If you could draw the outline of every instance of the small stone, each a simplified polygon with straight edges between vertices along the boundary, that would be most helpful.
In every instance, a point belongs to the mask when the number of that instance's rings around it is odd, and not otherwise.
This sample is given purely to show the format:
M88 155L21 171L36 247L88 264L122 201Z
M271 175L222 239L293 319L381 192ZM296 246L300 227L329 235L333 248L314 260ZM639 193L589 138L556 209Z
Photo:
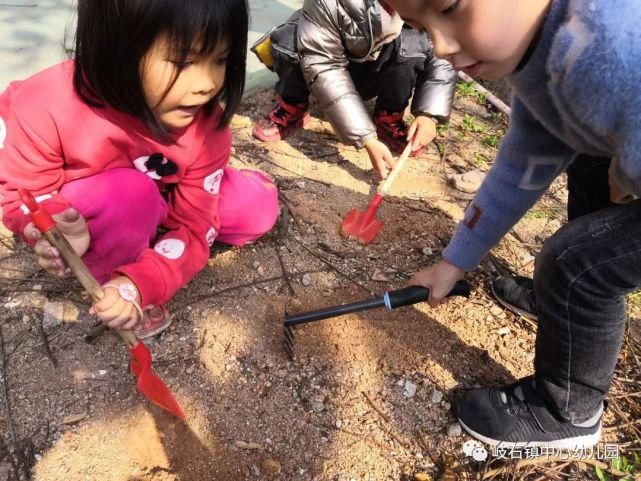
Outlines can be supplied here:
M411 398L416 394L417 388L416 384L408 380L406 380L404 385L403 392L403 396L407 398Z
M503 313L503 309L500 306L496 305L492 305L490 308L490 313L495 316L497 316Z
M486 174L482 171L478 169L472 171L461 174L458 174L451 177L451 181L453 185L457 190L467 193L474 193L478 190L484 179Z
M40 284L36 284L32 286L32 289L38 291L42 290L42 285Z
M252 120L248 117L237 114L232 117L231 123L230 121L232 127L237 128L248 128L252 126L253 124Z
M462 428L458 422L453 424L449 426L447 431L448 437L456 437L461 436L462 432Z
M175 340L175 336L172 334L166 334L164 337L164 341L171 343L172 342Z
M85 413L81 413L83 414L80 414L68 416L63 420L63 424L67 425L71 425L79 423L81 421L86 418L87 414Z
M430 401L435 404L436 404L440 403L443 399L443 393L437 390L434 390L431 396Z
M263 266L261 264L256 270L256 271L259 275L263 275L265 272L265 270Z
M382 272L380 269L375 269L374 273L372 274L371 279L374 281L384 282L388 282L389 280Z
M261 265L262 264L258 261L254 261L252 264L252 266L254 270L258 269Z
M430 248L428 247L426 247L422 249L422 253L426 256L431 256L433 254L433 250Z
M501 327L497 332L498 335L503 336L509 334L511 331L512 330L508 327Z
M319 400L313 400L311 403L311 407L314 412L318 413L322 412L325 408L324 404Z
M302 281L301 281L304 286L310 286L312 283L312 279L310 274L304 274L302 277Z
M63 322L64 314L64 304L61 302L46 302L43 308L44 314L42 325L45 333L49 334L57 328L61 326Z
M281 463L276 460L272 458L268 458L263 460L261 464L262 471L269 475L275 475L280 474L281 470Z
M242 449L253 450L262 449L262 446L259 444L251 442L246 442L241 440L237 440L233 442L235 446Z
M337 429L341 429L342 425L342 421L340 420L336 420L335 425L335 426Z
M432 477L428 474L423 472L419 472L414 475L414 480L417 481L432 481Z

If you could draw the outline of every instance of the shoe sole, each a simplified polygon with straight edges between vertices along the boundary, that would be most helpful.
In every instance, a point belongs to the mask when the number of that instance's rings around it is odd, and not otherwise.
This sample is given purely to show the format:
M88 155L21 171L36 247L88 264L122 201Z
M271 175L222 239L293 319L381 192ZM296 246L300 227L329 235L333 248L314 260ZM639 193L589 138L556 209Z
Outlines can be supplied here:
M134 333L138 339L142 340L145 339L152 337L164 331L165 330L172 324L173 320L173 315L169 314L171 316L169 322L166 323L153 330L140 335L134 331Z
M288 127L283 130L277 134L272 136L268 136L256 131L255 127L252 133L253 137L263 142L273 142L285 139L287 137L295 131L305 127L311 119L311 115L306 114L303 118L295 124Z
M599 429L594 433L589 435L576 437L553 441L519 442L510 442L493 439L482 435L474 431L468 427L459 419L458 421L462 428L472 437L484 443L493 447L498 446L505 448L545 447L563 450L572 450L584 448L589 448L595 445L600 441L601 435L601 424L599 420Z
M537 315L519 308L501 299L497 294L494 289L493 283L490 284L492 293L497 302L505 308L514 313L521 316L533 321L538 321L538 317Z

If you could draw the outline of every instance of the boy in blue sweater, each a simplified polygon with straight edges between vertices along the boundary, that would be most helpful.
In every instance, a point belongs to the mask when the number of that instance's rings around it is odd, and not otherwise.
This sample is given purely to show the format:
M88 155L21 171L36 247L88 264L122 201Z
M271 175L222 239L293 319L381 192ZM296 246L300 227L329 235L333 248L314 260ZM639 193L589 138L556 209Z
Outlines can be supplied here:
M641 3L636 0L607 1L603 0L387 0L411 26L427 30L434 43L435 54L470 74L495 79L506 78L514 90L512 122L493 166L443 254L443 261L414 275L410 283L432 288L430 304L436 307L459 278L472 269L545 192L553 180L565 170L598 167L584 175L586 183L608 184L610 200L586 207L592 212L574 217L546 241L535 262L534 288L538 321L534 375L502 388L473 389L465 394L458 405L457 416L464 429L478 440L507 447L543 445L571 449L595 444L600 438L604 396L608 392L622 342L626 321L625 296L641 286L641 200L635 200L641 196L641 61ZM589 203L592 192L582 192Z

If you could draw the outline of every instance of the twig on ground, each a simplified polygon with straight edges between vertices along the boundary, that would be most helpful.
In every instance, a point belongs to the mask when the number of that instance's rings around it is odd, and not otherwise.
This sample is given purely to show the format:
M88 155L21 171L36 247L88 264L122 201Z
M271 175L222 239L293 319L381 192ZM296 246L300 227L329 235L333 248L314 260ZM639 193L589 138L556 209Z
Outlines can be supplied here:
M25 461L17 442L15 426L11 408L8 385L8 378L6 370L4 337L2 327L0 324L0 380L2 387L1 391L6 414L6 430L8 437L7 449L14 469L19 481L27 481L31 479L29 467L25 465Z
M102 334L108 330L107 326L102 323L103 322L97 321L92 327L88 333L83 338L85 342L89 344L93 344Z
M214 291L204 295L188 298L181 302L176 302L173 306L173 310L178 311L184 309L187 305L192 306L196 304L224 294L230 292L246 288L256 287L256 286L281 280L283 276L279 275L252 282L228 287L220 290ZM302 272L290 276L290 278L299 278L306 274L314 274L328 271L324 269L319 270L315 270Z
M279 261L283 282L286 286L291 296L295 296L296 292L289 278L289 273L287 272L281 252L281 248L284 244L284 240L287 236L289 231L289 208L285 205L281 212L281 218L277 229L275 250Z
M388 432L403 448L408 449L407 443L400 438L391 428L391 422L388 416L379 408L375 402L367 392L361 391L367 401L374 410L378 413L388 426Z
M467 83L471 83L477 91L485 95L486 99L495 107L502 113L509 118L511 115L511 108L491 92L484 87L477 83L473 78L461 71L458 72L458 77L462 80Z
M269 159L262 155L258 160L260 162L265 162L270 164L294 175L299 178L303 178L307 180L322 184L327 187L333 186L329 183L321 180L308 177L298 172L294 171L275 162ZM271 175L276 175L275 173Z
M39 334L47 357L52 364L54 368L57 368L58 364L57 358L54 355L52 351L50 346L48 337L43 325L42 317L37 324L38 335Z

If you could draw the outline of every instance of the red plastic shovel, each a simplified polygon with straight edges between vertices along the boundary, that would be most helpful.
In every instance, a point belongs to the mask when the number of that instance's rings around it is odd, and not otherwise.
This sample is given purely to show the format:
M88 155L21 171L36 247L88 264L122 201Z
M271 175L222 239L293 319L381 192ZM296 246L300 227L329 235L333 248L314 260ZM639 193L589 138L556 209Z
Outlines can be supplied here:
M341 226L341 233L347 237L353 237L365 244L372 242L383 226L383 222L376 219L376 214L381 203L396 178L403 167L412 150L412 142L410 141L398 159L396 164L389 175L380 185L375 196L370 203L365 212L361 212L355 208L351 210L345 218Z
M104 292L100 285L90 272L84 263L57 228L55 222L49 213L39 207L32 194L24 189L18 189L21 199L30 212L29 215L34 224L43 234L50 244L56 248L65 262L95 302L104 297ZM139 341L132 331L116 330L117 334L125 341L131 354L130 370L138 377L136 388L139 392L155 404L181 419L185 420L185 413L165 383L153 373L151 369L152 359L151 354L143 342Z

